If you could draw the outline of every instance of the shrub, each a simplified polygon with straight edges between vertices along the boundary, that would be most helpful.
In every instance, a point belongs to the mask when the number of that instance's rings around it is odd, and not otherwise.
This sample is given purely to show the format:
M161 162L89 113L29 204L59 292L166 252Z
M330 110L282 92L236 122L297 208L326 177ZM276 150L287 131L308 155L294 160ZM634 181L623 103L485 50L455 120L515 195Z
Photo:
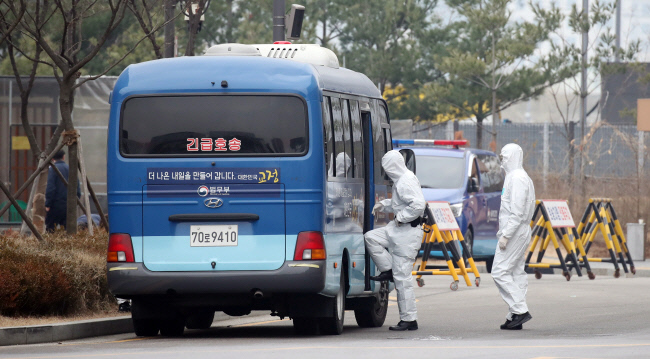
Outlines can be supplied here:
M115 301L108 291L106 276L106 252L108 236L106 232L100 231L93 236L84 231L72 236L68 235L62 230L51 234L44 234L45 241L40 243L33 237L25 237L13 232L0 234L0 314L7 316L42 315L74 315L99 310L105 310L115 306Z

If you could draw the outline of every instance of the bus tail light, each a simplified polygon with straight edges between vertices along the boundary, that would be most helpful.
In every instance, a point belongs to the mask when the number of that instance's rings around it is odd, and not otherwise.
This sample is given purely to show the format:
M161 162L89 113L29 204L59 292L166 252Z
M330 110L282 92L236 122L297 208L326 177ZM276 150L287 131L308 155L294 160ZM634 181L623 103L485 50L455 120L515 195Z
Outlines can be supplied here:
M134 262L133 248L130 235L123 233L112 233L109 238L107 258L107 262Z
M323 236L321 232L315 231L305 231L298 234L295 252L294 256L294 260L322 260L326 259L326 256Z

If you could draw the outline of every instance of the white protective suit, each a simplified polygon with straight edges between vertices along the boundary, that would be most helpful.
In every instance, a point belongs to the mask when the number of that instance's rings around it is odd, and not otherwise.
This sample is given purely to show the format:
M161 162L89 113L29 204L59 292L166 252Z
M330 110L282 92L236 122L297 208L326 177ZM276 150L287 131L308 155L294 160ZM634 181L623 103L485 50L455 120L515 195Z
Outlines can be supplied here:
M392 198L385 199L380 202L383 206L382 212L392 212L400 223L399 227L394 220L384 227L372 230L365 234L366 245L372 258L381 273L392 269L401 321L413 321L417 319L417 313L411 273L415 259L420 248L423 234L421 226L413 227L409 223L423 215L426 204L419 181L413 172L407 169L402 155L397 151L391 150L382 157L382 166L393 182Z
M528 284L525 268L525 260L531 237L530 223L535 207L535 192L533 182L523 168L523 152L520 146L512 143L504 146L501 152L502 164L506 174L501 200L497 238L507 240L505 251L497 245L491 274L503 299L509 305L509 312L505 319L512 320L513 314L522 314L529 311L525 300Z

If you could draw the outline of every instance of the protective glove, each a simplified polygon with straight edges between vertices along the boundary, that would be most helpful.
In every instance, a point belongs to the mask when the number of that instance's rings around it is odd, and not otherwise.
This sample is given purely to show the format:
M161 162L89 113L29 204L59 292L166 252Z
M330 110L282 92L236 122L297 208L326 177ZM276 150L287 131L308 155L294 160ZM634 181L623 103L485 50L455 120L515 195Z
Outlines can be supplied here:
M394 220L396 226L399 227L404 223L398 221L397 217L395 217Z
M500 239L498 241L498 245L501 250L505 250L506 249L507 241L508 243L508 238L504 237L500 237Z
M384 207L384 205L380 203L376 203L373 208L372 212L373 216L377 216L378 213L383 211Z

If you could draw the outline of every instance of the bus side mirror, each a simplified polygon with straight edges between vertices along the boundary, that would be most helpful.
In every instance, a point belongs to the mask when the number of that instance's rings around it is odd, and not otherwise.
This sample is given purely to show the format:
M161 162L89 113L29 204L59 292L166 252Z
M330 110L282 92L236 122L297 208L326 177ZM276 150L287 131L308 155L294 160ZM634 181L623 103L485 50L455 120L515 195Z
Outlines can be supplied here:
M285 20L286 34L286 38L289 40L296 40L300 38L304 15L305 7L301 5L296 4L292 4L291 9Z
M410 149L400 149L399 151L400 153L403 157L405 161L406 167L415 174L416 172L416 161L414 152Z

